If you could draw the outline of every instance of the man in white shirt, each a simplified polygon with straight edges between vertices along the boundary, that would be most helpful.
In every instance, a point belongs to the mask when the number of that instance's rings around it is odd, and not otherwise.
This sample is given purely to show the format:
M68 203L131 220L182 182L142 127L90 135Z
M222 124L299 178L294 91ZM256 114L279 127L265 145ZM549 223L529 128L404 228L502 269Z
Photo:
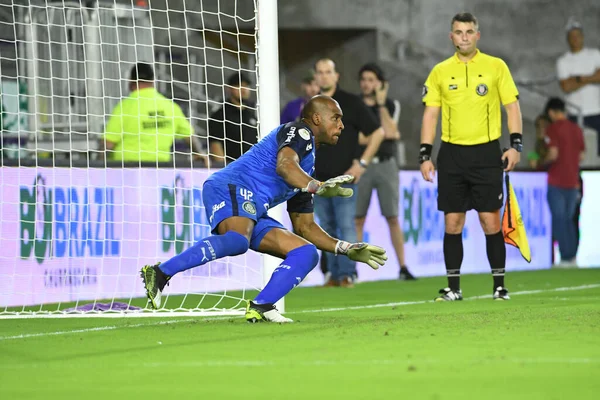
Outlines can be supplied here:
M560 57L557 62L557 74L560 81L560 85L566 96L568 114L570 119L575 120L580 111L583 115L585 125L595 130L598 134L598 151L600 156L600 49L584 48L584 38L582 24L572 19L566 24L567 38L570 50Z

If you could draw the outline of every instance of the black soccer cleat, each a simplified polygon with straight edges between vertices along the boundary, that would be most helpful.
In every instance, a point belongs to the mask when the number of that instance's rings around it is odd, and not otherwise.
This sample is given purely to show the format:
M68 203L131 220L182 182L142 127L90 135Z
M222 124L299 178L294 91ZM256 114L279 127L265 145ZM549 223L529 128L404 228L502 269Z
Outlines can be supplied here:
M494 292L493 297L494 300L510 300L510 295L509 297L508 290L504 287L500 286L499 285Z
M439 290L439 292L440 296L436 297L434 300L435 302L454 301L463 301L462 292L460 289L457 291L453 291L449 288L444 288Z
M160 263L153 265L146 265L141 269L140 274L142 278L148 299L153 309L157 309L160 308L162 300L162 292L171 277L162 272L159 267Z
M279 312L273 304L257 304L251 301L248 301L247 305L245 317L248 323L253 323L264 322L287 323L292 323L292 320L283 316Z

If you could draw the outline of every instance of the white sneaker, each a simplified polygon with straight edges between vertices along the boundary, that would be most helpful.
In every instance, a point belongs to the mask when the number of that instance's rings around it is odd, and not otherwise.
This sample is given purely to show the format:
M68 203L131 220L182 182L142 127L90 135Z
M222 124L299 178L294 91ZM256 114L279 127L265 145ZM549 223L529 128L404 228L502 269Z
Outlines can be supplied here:
M562 260L561 259L561 263L563 263L569 268L578 268L576 258L572 258L574 259Z
M562 260L557 264L554 265L555 268L559 268L563 269L570 268L577 268L577 266L576 259L572 259L570 260Z

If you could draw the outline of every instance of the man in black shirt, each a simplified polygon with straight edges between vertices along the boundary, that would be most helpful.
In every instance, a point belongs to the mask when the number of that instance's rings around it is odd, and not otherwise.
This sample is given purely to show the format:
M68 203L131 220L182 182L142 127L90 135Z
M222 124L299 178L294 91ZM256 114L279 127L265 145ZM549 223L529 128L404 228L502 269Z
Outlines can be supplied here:
M322 227L326 232L347 241L353 242L357 239L354 221L356 210L356 185L375 154L384 138L384 132L375 117L358 96L347 92L338 87L339 75L335 68L335 63L329 59L320 59L315 65L315 77L322 94L330 96L338 102L344 113L343 122L345 127L336 146L321 146L316 152L315 177L322 181L337 176L347 174L355 177L354 183L346 185L354 190L354 195L349 198L315 198L315 211ZM353 287L353 279L356 275L356 263L350 260L327 253L327 268L332 275L325 286L332 286ZM364 151L360 147L358 138L359 132L363 132L367 136L371 136L371 140Z
M243 73L235 73L227 80L225 89L228 95L222 108L210 115L209 124L209 132L210 154L213 162L228 164L236 159L249 150L251 146L257 143L259 134L257 128L256 107L250 100L250 81L247 75Z
M376 64L370 63L363 66L359 72L359 79L362 99L380 123L385 133L385 138L376 155L362 177L358 186L356 216L356 227L358 240L362 241L364 224L370 203L373 190L376 189L382 215L386 218L390 233L391 241L394 247L400 268L399 276L401 280L416 280L406 267L404 249L404 237L398 221L399 203L399 183L398 164L396 160L397 148L397 143L400 138L398 127L398 122L400 115L400 103L387 97L389 85L385 80L384 71ZM367 145L369 140L360 133L359 140L361 144Z

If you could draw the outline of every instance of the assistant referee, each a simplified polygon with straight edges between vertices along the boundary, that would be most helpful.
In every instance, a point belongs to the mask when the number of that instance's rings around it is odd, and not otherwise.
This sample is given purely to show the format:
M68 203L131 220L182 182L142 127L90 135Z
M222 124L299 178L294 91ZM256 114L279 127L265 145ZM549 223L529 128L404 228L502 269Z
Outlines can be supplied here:
M486 249L493 276L493 299L508 300L509 296L504 283L506 252L500 221L500 212L503 202L503 171L511 171L519 161L522 148L522 122L517 89L507 66L503 60L480 52L477 48L477 43L480 38L477 19L471 13L461 13L454 16L451 23L450 39L457 51L454 55L433 67L423 89L423 102L425 106L422 123L419 161L422 175L426 181L432 182L435 171L431 158L438 117L442 113L442 144L437 157L438 175L438 209L445 213L445 231L443 249L449 287L440 290L436 301L449 301L462 300L462 292L460 288L460 272L463 256L462 232L467 211L475 208L486 237ZM501 136L501 113L500 104L504 105L508 116L508 126L510 133L510 149L503 153L499 140Z

